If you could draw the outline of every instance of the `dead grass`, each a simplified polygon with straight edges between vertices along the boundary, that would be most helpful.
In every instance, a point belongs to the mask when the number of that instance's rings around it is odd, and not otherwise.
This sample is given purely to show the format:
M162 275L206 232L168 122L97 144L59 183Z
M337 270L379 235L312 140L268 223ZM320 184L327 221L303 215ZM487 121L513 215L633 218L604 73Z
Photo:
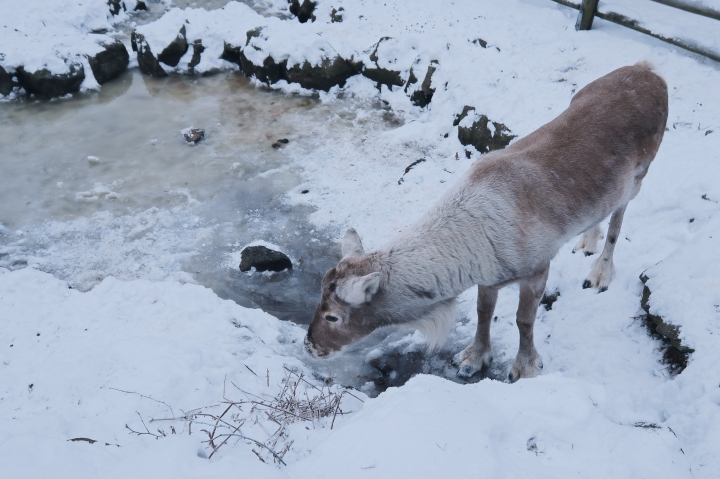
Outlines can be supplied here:
M334 427L336 416L348 413L342 409L341 404L344 396L349 395L361 401L362 400L347 390L336 386L323 385L319 387L306 380L303 375L284 368L284 375L280 392L274 396L264 395L262 397L243 390L234 383L229 383L246 397L242 400L232 400L227 398L224 384L223 393L223 401L218 404L189 411L180 416L152 419L148 422L174 422L186 425L180 431L190 434L198 431L208 436L205 442L211 451L207 459L212 458L218 450L231 441L236 444L242 442L250 445L254 454L263 462L270 462L285 465L283 458L292 447L294 441L290 436L289 426L299 422L308 423L307 428L326 427L328 419L330 430ZM157 436L146 428L148 434L161 438L167 434L159 428ZM266 375L267 385L270 385L269 370ZM177 429L171 424L171 433L176 434ZM264 432L264 437L258 437L257 432ZM253 430L247 435L244 430Z

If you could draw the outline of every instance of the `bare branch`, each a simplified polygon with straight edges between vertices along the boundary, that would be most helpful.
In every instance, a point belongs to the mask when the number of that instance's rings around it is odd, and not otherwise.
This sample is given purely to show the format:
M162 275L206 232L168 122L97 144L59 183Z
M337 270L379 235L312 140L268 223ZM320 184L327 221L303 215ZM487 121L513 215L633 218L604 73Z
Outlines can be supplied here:
M174 415L173 408L166 403L162 401L157 400L149 396L144 395L136 392L134 391L127 391L118 389L113 387L109 387L108 389L128 394L134 394L139 396L142 398L146 398L164 405L169 409L172 415Z

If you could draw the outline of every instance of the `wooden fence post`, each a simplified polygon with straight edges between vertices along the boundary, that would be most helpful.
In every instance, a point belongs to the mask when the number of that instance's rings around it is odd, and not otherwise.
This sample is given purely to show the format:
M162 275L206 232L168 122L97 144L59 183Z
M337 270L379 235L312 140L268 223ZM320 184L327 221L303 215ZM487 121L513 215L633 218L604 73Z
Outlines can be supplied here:
M593 20L597 12L598 0L582 0L582 2L576 24L576 30L590 30L592 26Z

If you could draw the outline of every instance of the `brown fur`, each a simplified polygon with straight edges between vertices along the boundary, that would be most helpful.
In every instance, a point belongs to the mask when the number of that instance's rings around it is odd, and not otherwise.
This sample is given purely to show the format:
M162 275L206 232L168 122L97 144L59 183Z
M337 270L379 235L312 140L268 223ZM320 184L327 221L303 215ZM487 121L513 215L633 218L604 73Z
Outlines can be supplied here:
M613 273L612 257L626 205L637 193L662 140L668 113L667 85L645 61L632 66L620 68L587 85L577 93L566 110L555 119L501 151L491 153L478 160L462 178L417 224L376 252L364 253L358 234L349 229L343 245L343 260L327 273L323 283L321 300L305 340L311 353L328 355L386 325L408 325L441 337L451 319L455 297L470 286L478 285L478 331L474 342L455 357L461 376L470 376L488 365L491 358L489 323L499 288L515 281L520 284L520 300L517 316L521 344L511 374L511 379L535 376L543 364L533 344L533 323L546 280L550 261L563 243L579 233L587 232L579 244L586 254L594 253L599 234L598 223L612 214L607 242L583 287L607 288Z

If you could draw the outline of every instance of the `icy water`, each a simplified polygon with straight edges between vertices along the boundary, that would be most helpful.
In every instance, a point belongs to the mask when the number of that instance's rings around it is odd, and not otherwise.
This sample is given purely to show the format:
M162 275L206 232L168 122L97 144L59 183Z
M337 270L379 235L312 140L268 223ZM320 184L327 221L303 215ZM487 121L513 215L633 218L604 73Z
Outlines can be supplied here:
M312 97L287 95L258 88L241 75L232 73L200 78L173 76L163 79L150 78L133 71L104 86L101 91L52 102L15 102L0 104L0 266L15 269L32 266L66 280L69 286L87 292L109 275L122 279L174 280L210 286L221 298L233 300L244 306L260 308L281 319L307 325L316 306L323 274L339 260L338 231L319 231L306 219L314 211L308 206L289 205L284 199L286 191L306 189L298 159L311 157L315 161L333 161L314 157L314 151L331 140L352 146L352 139L368 132L398 127L398 118L371 101L337 99L326 103ZM446 349L428 356L423 351L423 340L404 331L381 331L357 345L353 350L334 361L303 359L317 371L318 377L361 388L372 395L388 387L402 385L412 375L422 372L457 380L450 358L465 345L466 339L451 337ZM242 248L258 239L276 245L293 259L293 269L278 273L240 273L238 266ZM195 146L187 145L179 131L191 125L206 130L205 139ZM503 378L507 365L499 361L489 373L490 377Z
M336 232L317 231L305 220L312 211L307 207L286 205L282 194L301 185L302 178L292 159L311 154L316 146L364 128L390 128L383 119L384 112L371 104L340 100L327 105L311 97L286 95L254 87L245 77L232 73L203 78L174 77L154 79L130 71L98 92L60 101L7 103L0 105L0 265L14 270L31 264L68 281L69 286L87 291L109 274L124 279L173 279L200 283L213 289L218 295L250 307L259 307L280 318L307 324L316 304L322 274L338 260ZM272 275L239 273L239 250L256 239L279 245L293 260L293 270ZM179 131L190 126L205 128L206 138L194 147L186 144ZM353 111L360 108L370 112L358 122ZM277 139L289 140L278 148Z

